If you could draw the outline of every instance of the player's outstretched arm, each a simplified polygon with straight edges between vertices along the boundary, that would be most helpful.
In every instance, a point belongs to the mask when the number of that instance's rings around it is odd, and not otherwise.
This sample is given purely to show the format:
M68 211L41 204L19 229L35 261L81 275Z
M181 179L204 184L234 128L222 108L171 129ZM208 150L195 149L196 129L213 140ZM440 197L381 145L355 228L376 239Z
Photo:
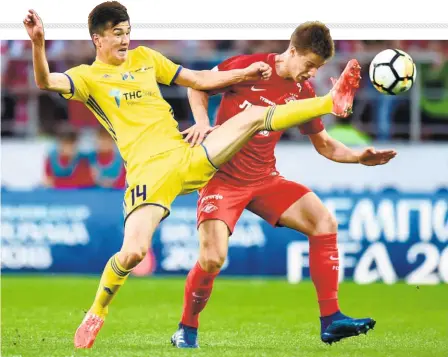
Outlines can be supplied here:
M311 141L318 152L325 157L330 160L341 163L359 163L368 166L382 165L387 163L396 156L397 153L393 150L377 150L371 147L359 152L349 148L339 141L333 138L324 130L316 134L309 135Z
M189 87L198 90L214 90L224 88L242 82L254 80L267 79L272 75L272 68L267 64L263 62L256 62L245 68L225 71L213 71L209 70L197 71L184 68L183 67L175 81L176 84L186 87Z
M196 90L197 89L188 88L187 93L188 98L191 109L194 117L195 123L202 126L210 124L210 120L208 115L209 95L207 92Z
M209 94L205 92L196 90L188 87L188 98L195 122L195 124L189 128L180 133L187 136L183 139L187 142L191 142L190 143L192 147L201 144L207 135L214 130L220 125L211 128L208 113Z
M41 89L68 94L71 90L70 82L67 76L61 73L50 73L48 63L45 52L45 44L43 24L41 19L34 10L29 10L29 11L23 22L29 36L32 42L32 50L34 73L36 85Z

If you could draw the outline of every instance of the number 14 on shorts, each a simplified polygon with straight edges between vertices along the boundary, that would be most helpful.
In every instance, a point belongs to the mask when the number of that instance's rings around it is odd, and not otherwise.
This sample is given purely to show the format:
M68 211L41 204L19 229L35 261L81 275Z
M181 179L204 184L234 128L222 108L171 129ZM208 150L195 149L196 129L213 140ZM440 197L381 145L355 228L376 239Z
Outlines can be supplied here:
M134 206L138 198L142 197L142 201L145 201L147 198L147 192L146 185L138 185L131 189L131 201L132 206Z

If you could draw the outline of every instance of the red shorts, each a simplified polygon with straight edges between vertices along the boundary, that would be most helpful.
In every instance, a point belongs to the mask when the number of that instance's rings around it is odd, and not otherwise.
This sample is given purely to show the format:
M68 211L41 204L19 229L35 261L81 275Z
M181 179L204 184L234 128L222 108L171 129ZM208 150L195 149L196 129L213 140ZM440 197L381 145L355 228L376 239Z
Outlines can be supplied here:
M200 192L197 207L197 222L198 226L206 220L215 219L225 222L231 233L244 210L247 209L265 220L274 227L278 225L278 222L282 214L294 203L306 194L312 191L308 188L295 182L289 181L282 177L278 176L273 176L266 179L261 183L255 186L237 186L233 184L228 184L225 180L215 176Z

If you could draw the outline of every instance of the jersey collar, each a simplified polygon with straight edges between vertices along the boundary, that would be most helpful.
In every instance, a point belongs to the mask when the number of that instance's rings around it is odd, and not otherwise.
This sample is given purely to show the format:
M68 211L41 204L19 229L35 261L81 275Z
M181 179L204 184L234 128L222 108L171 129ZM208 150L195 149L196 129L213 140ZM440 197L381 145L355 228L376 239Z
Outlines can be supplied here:
M102 62L97 56L95 59L95 60L92 65L104 68L115 69L121 69L125 67L128 61L128 59L123 63L117 66L118 65L113 65Z

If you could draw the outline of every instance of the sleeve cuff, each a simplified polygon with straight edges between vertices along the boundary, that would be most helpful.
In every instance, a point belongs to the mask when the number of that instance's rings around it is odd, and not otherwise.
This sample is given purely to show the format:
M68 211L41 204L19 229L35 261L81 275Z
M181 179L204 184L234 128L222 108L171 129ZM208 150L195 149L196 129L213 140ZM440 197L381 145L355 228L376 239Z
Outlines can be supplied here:
M178 76L180 72L183 68L180 64L177 70L170 83L171 86L174 83Z
M70 92L69 94L65 94L59 93L59 95L65 99L69 100L70 99L74 96L75 90L75 88L74 83L72 79L67 73L62 73L69 79L70 85Z

